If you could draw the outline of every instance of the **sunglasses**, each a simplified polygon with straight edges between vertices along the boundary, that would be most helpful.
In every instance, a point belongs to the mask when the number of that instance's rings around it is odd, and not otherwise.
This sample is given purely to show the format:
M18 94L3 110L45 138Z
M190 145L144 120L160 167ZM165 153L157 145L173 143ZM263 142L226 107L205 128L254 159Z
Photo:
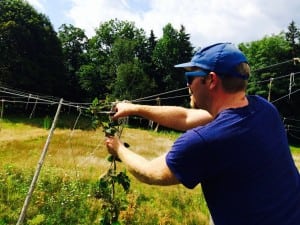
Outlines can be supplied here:
M186 81L188 85L190 85L194 82L192 81L197 77L195 76L186 76Z
M197 71L185 72L185 74L186 80L188 85L191 85L193 81L196 77L204 77L208 75L209 73L208 71L201 70Z

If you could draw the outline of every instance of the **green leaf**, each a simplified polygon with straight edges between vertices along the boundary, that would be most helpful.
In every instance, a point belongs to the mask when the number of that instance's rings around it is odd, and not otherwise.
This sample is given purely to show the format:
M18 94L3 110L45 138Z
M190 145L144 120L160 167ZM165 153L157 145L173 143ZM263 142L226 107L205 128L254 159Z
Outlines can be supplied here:
M123 189L127 192L129 191L130 185L130 180L126 173L126 171L122 172L120 172L117 176L117 182L122 185Z

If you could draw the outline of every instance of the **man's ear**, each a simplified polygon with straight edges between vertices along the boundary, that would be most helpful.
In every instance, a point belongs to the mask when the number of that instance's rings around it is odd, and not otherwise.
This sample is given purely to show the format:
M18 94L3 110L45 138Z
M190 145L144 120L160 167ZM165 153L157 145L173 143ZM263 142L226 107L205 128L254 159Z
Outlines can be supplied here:
M211 72L208 76L209 76L208 79L206 79L212 89L213 88L219 83L219 78L215 72Z

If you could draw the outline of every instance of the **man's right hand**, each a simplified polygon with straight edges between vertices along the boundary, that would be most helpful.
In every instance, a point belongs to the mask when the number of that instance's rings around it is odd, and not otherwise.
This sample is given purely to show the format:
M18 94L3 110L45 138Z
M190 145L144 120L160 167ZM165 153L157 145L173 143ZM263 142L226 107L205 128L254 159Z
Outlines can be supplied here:
M129 116L134 114L135 113L136 105L128 102L118 102L114 108L115 113L112 117L113 120L115 120L119 118Z

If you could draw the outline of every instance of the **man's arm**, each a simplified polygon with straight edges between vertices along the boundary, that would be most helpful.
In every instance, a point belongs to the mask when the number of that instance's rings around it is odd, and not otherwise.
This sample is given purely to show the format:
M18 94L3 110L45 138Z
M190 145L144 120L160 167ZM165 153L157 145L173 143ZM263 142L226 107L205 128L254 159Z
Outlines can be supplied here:
M212 117L207 111L199 109L187 109L182 107L172 106L157 106L143 105L128 103L118 103L116 106L116 113L113 118L114 119L127 116L132 115L140 116L156 122L163 126L178 130L184 131L193 128L197 126L206 124L212 120Z
M179 182L169 168L166 163L166 154L163 155L152 160L148 160L141 156L133 152L124 146L117 137L108 137L106 140L106 145L110 153L119 157L124 164L125 164L127 168L136 178L142 182L149 184L158 185L170 185L179 184Z

